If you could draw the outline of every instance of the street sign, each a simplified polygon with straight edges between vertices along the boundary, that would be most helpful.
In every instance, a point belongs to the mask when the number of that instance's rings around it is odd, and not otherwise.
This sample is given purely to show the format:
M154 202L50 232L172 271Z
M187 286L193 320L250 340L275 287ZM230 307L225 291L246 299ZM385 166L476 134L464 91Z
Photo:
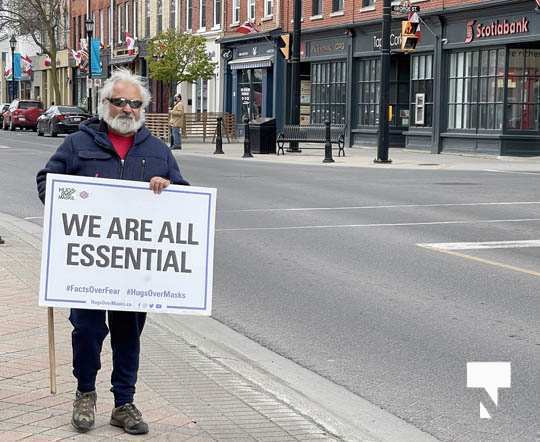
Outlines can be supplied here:
M404 14L409 13L417 13L421 10L420 6L416 5L393 5L392 8L392 12L400 13Z

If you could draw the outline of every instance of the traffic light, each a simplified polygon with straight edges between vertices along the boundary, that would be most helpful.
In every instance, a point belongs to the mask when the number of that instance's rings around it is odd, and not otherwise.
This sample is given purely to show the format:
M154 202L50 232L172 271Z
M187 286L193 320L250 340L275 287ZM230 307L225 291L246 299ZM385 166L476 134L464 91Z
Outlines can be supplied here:
M280 50L285 58L287 61L290 57L290 34L281 34L280 37L281 42L280 43Z
M401 49L404 51L415 51L419 38L418 31L419 23L408 20L402 21L401 44Z

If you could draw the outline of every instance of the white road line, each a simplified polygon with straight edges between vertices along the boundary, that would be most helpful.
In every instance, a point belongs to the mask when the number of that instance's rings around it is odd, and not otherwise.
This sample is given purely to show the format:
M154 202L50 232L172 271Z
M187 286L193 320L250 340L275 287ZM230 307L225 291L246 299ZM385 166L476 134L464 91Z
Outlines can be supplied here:
M411 204L389 205L352 206L334 207L316 207L294 208L267 208L218 210L218 212L223 213L254 212L276 212L309 211L321 211L344 210L384 209L395 208L449 207L470 206L494 206L499 205L503 206L508 205L540 205L540 201L520 201L516 202L487 202L465 203L445 203L423 204Z
M296 226L270 227L258 227L236 228L232 228L216 229L216 232L239 231L251 231L274 230L292 230L315 229L346 228L355 228L388 227L420 226L425 225L453 225L476 224L499 223L537 222L540 221L540 218L531 218L529 219L509 219L487 220L467 220L445 221L426 222L396 223L359 224L337 225L318 225Z
M416 246L441 250L472 250L495 249L521 248L540 247L540 240L523 240L521 241L501 241L479 242L464 242L442 243L420 243Z
M32 217L25 217L24 220L40 219L43 219L43 216L36 216Z
M511 171L500 170L490 169L484 169L485 172L503 173L506 174L514 174L533 175L540 175L540 172L531 172Z
M11 149L14 147L4 145L0 145L0 149Z

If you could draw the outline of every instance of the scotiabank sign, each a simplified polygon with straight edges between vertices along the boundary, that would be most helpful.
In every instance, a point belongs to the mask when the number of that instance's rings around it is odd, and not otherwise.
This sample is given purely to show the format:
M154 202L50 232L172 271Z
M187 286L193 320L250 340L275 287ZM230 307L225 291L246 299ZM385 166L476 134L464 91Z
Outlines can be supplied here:
M466 25L467 26L465 43L470 43L474 41L492 37L507 36L529 33L529 20L527 17L523 17L517 20L510 21L506 19L493 21L489 23L482 23L475 19L468 21Z

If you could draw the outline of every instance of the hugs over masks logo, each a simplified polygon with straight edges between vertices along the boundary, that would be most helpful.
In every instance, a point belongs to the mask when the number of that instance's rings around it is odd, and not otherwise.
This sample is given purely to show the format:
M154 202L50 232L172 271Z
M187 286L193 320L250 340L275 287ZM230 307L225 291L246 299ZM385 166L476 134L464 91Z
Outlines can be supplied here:
M496 409L498 405L498 388L511 388L511 362L467 362L467 388L481 388L485 390L493 402ZM491 419L491 416L484 404L480 401L480 419Z

